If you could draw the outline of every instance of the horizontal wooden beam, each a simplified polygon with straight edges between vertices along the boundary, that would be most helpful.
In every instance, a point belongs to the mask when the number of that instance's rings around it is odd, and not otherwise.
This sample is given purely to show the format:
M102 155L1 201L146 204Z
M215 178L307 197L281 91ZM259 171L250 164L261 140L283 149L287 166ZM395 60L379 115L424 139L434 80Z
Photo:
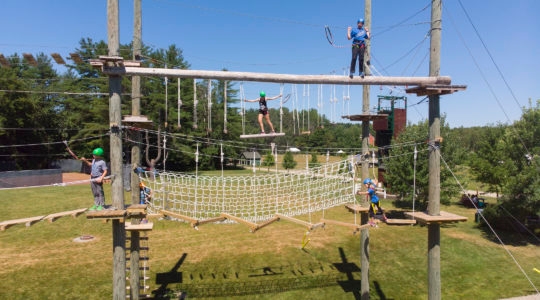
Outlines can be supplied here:
M119 65L115 66L108 66L104 62L101 67L103 73L108 75L117 76L148 76L178 78L209 79L219 80L238 81L272 82L279 83L306 84L326 84L349 85L382 85L405 86L432 85L449 85L452 79L448 76L426 77L396 77L376 76L356 77L352 79L344 75L302 75L267 73L242 72L222 71L192 70L180 69L150 68L123 66Z

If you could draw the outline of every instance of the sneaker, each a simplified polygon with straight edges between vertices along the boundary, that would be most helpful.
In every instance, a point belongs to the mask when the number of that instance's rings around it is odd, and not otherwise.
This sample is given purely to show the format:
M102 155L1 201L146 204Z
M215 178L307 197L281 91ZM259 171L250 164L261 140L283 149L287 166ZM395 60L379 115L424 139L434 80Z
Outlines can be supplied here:
M93 211L97 209L97 207L98 206L94 205L87 210L92 211Z
M276 132L275 131L271 131L271 134L275 134Z
M364 72L360 72L359 74L361 78L364 78Z
M263 131L261 131L260 134L265 134L265 132Z
M98 211L100 211L104 209L104 207L100 205L98 206L97 206L95 210Z
M353 79L353 74L350 74L349 77L351 79Z

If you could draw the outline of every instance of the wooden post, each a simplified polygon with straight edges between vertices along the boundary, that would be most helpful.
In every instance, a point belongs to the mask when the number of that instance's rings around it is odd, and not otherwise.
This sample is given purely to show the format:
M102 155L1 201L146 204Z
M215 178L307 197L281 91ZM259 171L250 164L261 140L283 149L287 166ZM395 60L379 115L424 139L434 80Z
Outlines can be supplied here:
M111 132L110 137L110 154L111 174L114 175L112 182L112 201L114 209L123 210L124 208L122 153L121 120L122 122L121 107L121 76L109 75L109 108L110 128ZM125 270L126 266L125 251L125 247L126 235L124 223L118 219L114 219L112 223L113 247L113 299L118 300L126 300L126 287ZM119 52L119 9L118 0L108 0L107 5L108 29L108 44L110 56L118 56Z
M133 59L136 60L141 56L141 37L142 28L141 5L141 0L134 0L134 25L133 48ZM131 96L132 104L132 116L140 116L141 114L140 106L141 92L141 80L140 76L134 75L132 78L132 98ZM135 165L140 166L141 162L140 145L142 141L141 133L135 131L133 138L135 141L132 146L131 151L131 163L133 168ZM132 204L139 204L140 200L139 201L140 196L138 192L139 188L139 180L138 175L131 171L131 186L132 194L131 192Z
M440 121L440 110L439 95L431 95L429 98L429 155L429 196L427 212L432 216L438 216L440 213L440 158L439 153ZM433 300L437 300L441 299L440 260L440 227L439 223L434 222L428 225L428 299ZM440 72L440 53L442 22L442 0L432 0L431 21L430 55L429 76L434 77L438 76Z
M361 255L361 300L367 300L370 298L369 293L370 289L369 284L370 283L369 276L369 229L363 228L361 231L361 239L360 243ZM370 121L365 119L362 123L362 155L369 153L369 145ZM370 100L370 85L363 85L363 114L369 114ZM370 69L365 65L369 65L370 55L370 49L371 43L369 39L365 41L364 68L364 73L367 77L371 75ZM371 0L365 0L364 26L371 30ZM369 176L369 162L366 158L362 163L362 181ZM369 217L367 213L361 213L361 225L367 224Z
M140 259L140 232L136 230L131 230L130 235L130 299L139 299L140 275L139 265ZM142 24L141 0L133 0L134 8L133 59L138 60L141 54ZM140 110L141 88L140 89L141 80L140 76L132 76L132 116L140 116L141 112ZM132 131L134 141L136 142L132 144L131 151L131 164L132 168L141 165L141 158L140 145L142 141L142 137L139 131ZM131 178L131 204L140 204L139 177L135 172L130 172ZM132 218L131 223L135 225L140 223L140 218Z

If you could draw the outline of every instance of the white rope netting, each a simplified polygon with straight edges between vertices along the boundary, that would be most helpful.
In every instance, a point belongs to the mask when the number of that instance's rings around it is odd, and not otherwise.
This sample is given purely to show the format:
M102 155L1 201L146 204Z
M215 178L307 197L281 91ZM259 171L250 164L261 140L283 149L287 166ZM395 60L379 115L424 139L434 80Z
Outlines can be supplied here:
M197 176L193 174L170 172L164 172L156 174L149 172L144 172L140 174L142 182L152 190L152 197L148 204L148 213L157 213L164 210L199 220L203 220L217 217L224 213L252 222L264 221L274 217L276 213L288 216L295 216L319 211L342 204L355 202L354 173L350 172L349 161L342 161L304 170L265 172L247 176Z

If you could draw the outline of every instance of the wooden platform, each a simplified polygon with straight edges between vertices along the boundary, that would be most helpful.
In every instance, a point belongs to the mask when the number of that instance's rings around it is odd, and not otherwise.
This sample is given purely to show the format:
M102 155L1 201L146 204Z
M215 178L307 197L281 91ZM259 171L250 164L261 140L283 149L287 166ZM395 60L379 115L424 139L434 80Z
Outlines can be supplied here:
M136 127L142 128L146 128L148 129L152 127L153 122L146 117L148 116L141 115L137 116L131 115L124 115L122 121L123 124L125 124Z
M97 211L89 211L86 213L87 219L120 219L124 220L127 214L127 210L115 210L103 209L105 210Z
M405 212L406 216L416 219L419 223L423 224L440 223L438 224L447 223L452 223L463 222L467 221L467 218L462 216L442 211L440 211L440 216L431 216L424 212Z
M46 216L38 216L34 217L20 219L17 219L4 221L0 223L0 231L4 231L8 228L14 225L21 224L25 224L27 228L28 227L29 227L35 223L40 221Z
M61 217L70 215L74 218L83 213L88 209L86 208L82 208L80 209L74 210L50 214L44 217L45 220L47 220L52 223L53 222L57 219Z
M450 94L458 91L462 91L466 89L466 85L451 85L437 84L432 85L422 85L415 87L406 89L406 93L414 93L418 96L435 95L441 95Z
M131 204L133 205L129 205L126 209L126 217L131 218L137 218L142 219L146 217L147 213L147 205L145 204Z
M388 114L362 114L358 115L346 115L341 117L344 119L348 119L351 121L370 121L387 119L388 118Z
M358 204L346 204L345 207L347 209L351 212L356 213L367 213L369 210L369 206L365 207Z
M260 133L258 134L252 134L244 135L240 135L240 138L268 138L272 137L285 136L285 133Z
M112 66L123 67L140 67L142 62L138 61L124 61L123 57L117 56L99 56L99 59L90 59L89 62L91 66L99 68L103 68L107 66L112 67ZM73 60L73 56L72 54L72 58Z
M152 222L137 224L133 224L130 222L125 222L125 229L128 231L151 231L153 228L153 224Z

